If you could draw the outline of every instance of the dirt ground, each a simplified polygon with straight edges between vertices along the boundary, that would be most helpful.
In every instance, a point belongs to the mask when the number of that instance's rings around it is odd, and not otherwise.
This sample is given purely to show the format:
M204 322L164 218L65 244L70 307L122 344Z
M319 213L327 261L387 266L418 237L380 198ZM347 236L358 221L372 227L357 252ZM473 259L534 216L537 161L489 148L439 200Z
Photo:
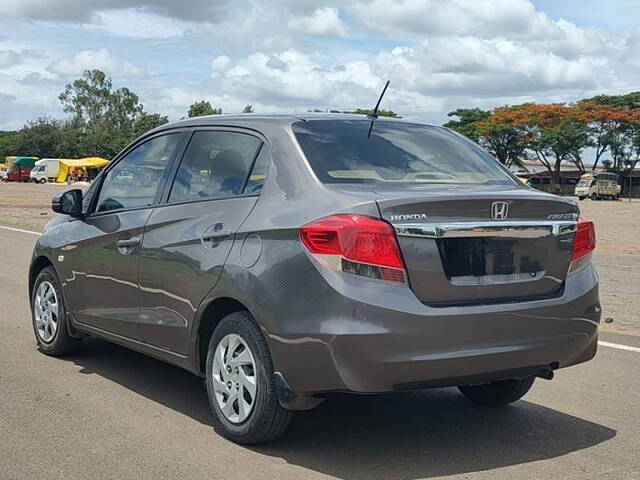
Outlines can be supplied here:
M58 184L50 183L42 184L20 183L10 183L2 182L0 186L0 223L9 226L37 231L41 231L46 224L55 214L51 210L51 196L72 187L66 184Z
M640 201L598 201L584 200L580 204L583 215L595 222L598 242L594 260L601 278L600 293L603 306L603 319L602 330L640 336L640 247L638 242L640 235ZM50 209L50 200L53 195L69 188L69 185L0 183L0 224L37 231L41 230L54 214Z

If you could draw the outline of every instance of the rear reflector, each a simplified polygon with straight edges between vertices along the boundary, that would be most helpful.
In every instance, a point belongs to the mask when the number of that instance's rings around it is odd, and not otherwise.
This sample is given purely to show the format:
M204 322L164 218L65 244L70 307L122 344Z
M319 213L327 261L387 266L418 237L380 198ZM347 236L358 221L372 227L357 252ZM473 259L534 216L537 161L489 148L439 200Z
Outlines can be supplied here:
M329 262L331 267L338 269L343 272L393 283L406 283L405 268L393 227L384 221L373 217L353 214L339 214L323 218L306 225L300 228L300 239L309 252L325 259L329 256L335 256L341 261L335 262Z
M595 228L593 222L586 220L582 217L578 217L577 229L575 235L571 261L575 261L594 251L596 246Z

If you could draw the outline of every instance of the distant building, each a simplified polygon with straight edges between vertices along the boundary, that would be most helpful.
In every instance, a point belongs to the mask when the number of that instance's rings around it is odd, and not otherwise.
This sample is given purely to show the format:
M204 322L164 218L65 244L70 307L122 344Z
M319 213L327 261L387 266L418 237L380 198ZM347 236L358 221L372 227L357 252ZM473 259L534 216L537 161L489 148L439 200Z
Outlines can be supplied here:
M540 172L528 175L529 181L532 187L542 191L562 195L573 195L574 193L575 187L583 173L583 172L574 169L569 171L568 170L560 171L559 183L553 183L553 173L547 170Z
M513 164L508 167L510 171L518 176L525 177L534 174L548 171L547 167L538 160L536 159L527 159L522 161L521 160L522 165ZM560 165L560 171L574 171L578 169L575 164L568 162ZM583 165L588 172L592 169L592 165Z

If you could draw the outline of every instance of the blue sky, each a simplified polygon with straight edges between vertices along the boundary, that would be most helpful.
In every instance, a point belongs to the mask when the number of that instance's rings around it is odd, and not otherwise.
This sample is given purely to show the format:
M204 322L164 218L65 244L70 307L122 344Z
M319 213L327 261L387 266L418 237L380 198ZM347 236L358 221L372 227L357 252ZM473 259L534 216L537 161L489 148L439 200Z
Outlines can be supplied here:
M553 0L353 0L347 3L330 0L192 0L184 3L171 0L91 0L2 0L0 10L0 129L13 129L41 115L63 117L57 94L86 68L99 68L111 75L116 86L126 85L137 93L147 109L179 119L193 101L205 99L229 113L239 111L250 102L258 112L299 111L315 108L347 109L372 105L387 78L392 83L383 105L415 120L442 123L448 111L461 107L491 107L528 101L570 101L601 93L620 93L640 89L640 1Z

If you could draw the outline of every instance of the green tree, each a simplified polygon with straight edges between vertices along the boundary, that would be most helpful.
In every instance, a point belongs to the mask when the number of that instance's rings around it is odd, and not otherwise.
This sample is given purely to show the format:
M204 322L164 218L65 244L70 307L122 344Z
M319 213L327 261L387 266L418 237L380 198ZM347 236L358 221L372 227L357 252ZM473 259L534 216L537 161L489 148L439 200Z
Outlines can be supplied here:
M600 95L584 100L612 107L626 109L640 108L640 92L631 92L623 95Z
M0 131L0 163L3 163L6 156L15 155L19 153L16 147L17 135L19 134L15 131Z
M136 118L133 124L132 132L132 136L136 138L148 131L152 129L162 125L168 123L168 117L157 113L152 113L142 112L142 114Z
M99 70L86 70L80 78L67 85L58 98L62 102L64 111L72 115L68 122L57 122L58 129L65 133L61 136L66 141L63 156L99 156L111 159L134 139L148 130L168 122L167 117L159 114L146 112L137 95L126 87L114 88L111 78ZM66 130L73 130L75 135L70 135Z
M242 113L254 113L254 110L253 105L249 104L247 104L243 109Z
M508 167L513 164L520 164L528 145L527 134L527 125L528 119L525 113L530 104L500 107L493 110L485 119L477 121L473 128L473 134L478 136L478 142L503 164Z
M189 118L208 115L216 115L222 113L222 109L212 107L209 101L202 100L194 103L190 105L187 114Z
M71 122L65 122L46 117L40 117L35 121L29 122L21 129L17 133L15 140L15 145L16 151L24 155L31 155L38 156L42 158L75 157L81 154L80 147L80 136L83 134L72 126Z
M137 136L139 130L136 126L144 111L144 107L139 101L139 97L126 87L115 89L110 77L100 70L86 70L80 78L66 85L65 89L58 97L63 105L63 110L72 115L69 123L77 132L75 149L70 147L66 152L66 156L70 156L73 151L82 156L99 156L107 158L112 158ZM143 122L147 121L146 117Z
M623 173L635 167L638 162L640 135L640 92L632 92L622 95L601 95L579 102L592 125L592 146L596 147L596 163L599 158L598 153L603 152L608 148L611 156L611 161L608 169L619 173Z
M471 109L458 109L447 114L448 117L458 117L458 120L451 120L444 124L443 126L454 130L466 136L475 142L480 143L480 134L478 131L478 124L482 121L487 119L491 115L490 111L483 110L479 108L475 108Z
M390 110L378 109L378 116L396 118L400 118L395 111ZM346 111L342 113L360 114L365 115L369 115L374 111L371 109L366 109L358 108L353 111Z
M585 171L582 159L582 151L591 144L589 135L590 131L588 122L583 120L581 107L559 103L557 104L526 104L520 107L518 118L525 131L524 138L526 139L528 148L534 152L542 164L552 173L553 182L556 186L559 182L561 163L567 161L573 162L581 172Z
M99 70L86 70L81 77L70 84L66 85L65 89L58 97L62 104L64 112L72 114L74 124L80 128L87 129L101 128L107 125L114 128L125 130L130 129L133 122L143 111L143 105L139 103L138 96L125 87L114 89L111 78Z

